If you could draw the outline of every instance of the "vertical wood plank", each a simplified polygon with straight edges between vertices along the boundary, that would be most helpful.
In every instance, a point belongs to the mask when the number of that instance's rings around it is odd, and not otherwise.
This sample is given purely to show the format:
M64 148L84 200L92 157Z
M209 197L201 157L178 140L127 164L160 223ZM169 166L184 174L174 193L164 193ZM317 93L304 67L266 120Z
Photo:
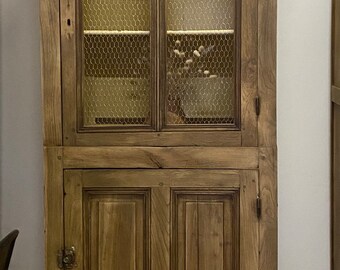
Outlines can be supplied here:
M260 179L260 192L262 203L262 214L260 222L260 270L274 270L278 268L277 259L278 244L277 235L277 179L276 148L260 148L260 152L259 156L260 162L260 167L259 171Z
M151 269L160 270L170 270L170 188L161 188L153 188L151 194L151 259Z
M40 12L41 34L41 77L42 75L41 83L43 107L44 135L43 141L45 146L58 146L62 145L62 116L61 85L60 40L59 15L59 0L40 0Z
M259 229L258 220L256 212L256 197L258 193L258 173L255 171L242 171L240 197L240 265L240 270L258 270L259 264ZM274 270L274 268L264 268L267 270Z
M76 62L77 58L76 41L77 37L76 32L78 26L76 18L76 5L79 4L77 0L60 0L61 26L61 42L62 52L61 57L63 66L62 71L62 83L63 105L63 113L64 117L63 122L63 135L65 145L75 145L76 139L76 130L77 108L76 104L77 100L76 96L77 92L77 74L82 67L78 67Z
M276 147L276 25L277 25L276 21L277 7L276 0L258 0L258 12L259 16L258 35L258 61L259 67L258 79L259 95L261 99L261 104L260 115L258 120L259 144L260 147Z
M340 222L340 165L339 167L340 161L340 106L333 103L333 146L332 153L333 157L332 164L332 222L332 258L333 270L340 270L340 232L339 228Z
M44 163L45 172L44 170L45 186L45 269L52 270L58 270L57 262L56 264L58 250L62 249L64 245L63 222L63 179L62 156L62 150L59 148L44 148Z
M199 249L198 254L199 267L197 269L207 270L211 269L218 270L224 270L227 268L224 264L224 229L226 229L224 222L224 202L198 202L198 245ZM231 260L232 256L227 259ZM231 223L230 219L228 223Z
M65 248L75 247L76 253L77 269L83 270L84 265L83 264L84 259L83 252L83 221L82 188L82 178L81 171L65 171L64 178L65 197L64 198L65 210L64 208L65 230Z
M198 255L199 245L198 224L198 210L197 195L196 198L196 202L183 202L178 204L178 216L184 217L182 225L178 219L179 226L178 227L178 234L179 236L177 241L178 255L178 270L196 270L200 268L198 264L199 260ZM185 248L185 250L182 249Z
M257 6L258 0L244 0L242 3L242 22L241 29L242 33L241 40L241 86L242 130L242 146L257 146L257 118L254 103L255 98L258 94L257 89L258 56L257 45L258 36L257 27Z

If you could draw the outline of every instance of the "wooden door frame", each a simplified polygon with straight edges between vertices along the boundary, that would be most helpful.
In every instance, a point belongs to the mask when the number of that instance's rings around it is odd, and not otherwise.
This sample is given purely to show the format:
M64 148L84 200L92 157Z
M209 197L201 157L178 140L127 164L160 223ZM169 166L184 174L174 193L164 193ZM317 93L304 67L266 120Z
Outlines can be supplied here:
M63 229L63 175L65 155L63 145L61 73L61 37L60 4L59 0L40 0L41 40L42 88L44 119L45 178L45 261L45 268L49 270L57 270L56 257L56 251L63 247L64 242ZM277 194L276 119L276 31L277 5L276 0L257 0L257 24L258 58L254 67L254 60L249 59L248 66L255 69L257 75L252 79L257 81L258 89L258 94L260 98L261 110L257 123L258 127L258 156L257 168L259 172L259 191L261 195L263 209L259 232L260 241L259 270L272 270L277 269ZM235 148L235 156L240 148ZM238 142L230 145L239 146ZM243 16L247 10L242 10ZM240 143L244 146L250 145Z

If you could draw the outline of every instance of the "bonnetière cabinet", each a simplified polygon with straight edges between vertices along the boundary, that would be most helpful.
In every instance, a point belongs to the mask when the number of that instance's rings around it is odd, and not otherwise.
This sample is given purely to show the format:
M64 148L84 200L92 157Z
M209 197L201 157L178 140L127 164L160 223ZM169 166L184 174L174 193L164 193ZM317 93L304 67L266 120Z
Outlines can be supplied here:
M46 269L117 270L134 269L139 270L220 269L226 270L277 269L277 197L276 162L276 0L41 0L42 62L42 84L44 119Z

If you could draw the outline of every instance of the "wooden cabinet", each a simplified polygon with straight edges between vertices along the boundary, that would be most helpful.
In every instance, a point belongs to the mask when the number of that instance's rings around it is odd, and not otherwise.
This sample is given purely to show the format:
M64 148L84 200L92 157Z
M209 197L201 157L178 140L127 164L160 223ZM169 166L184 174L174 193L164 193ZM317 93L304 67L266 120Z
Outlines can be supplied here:
M275 108L276 88L276 0L195 0L41 0L42 52L42 81L44 112L44 121L46 232L46 269L115 270L164 270L199 269L234 270L277 269L276 125Z
M255 269L245 267L245 265L258 265L258 218L254 206L254 199L258 194L258 171L210 170L81 170L67 170L64 175L65 183L65 243L69 246L84 247L77 250L78 268L83 269L170 269L208 269Z

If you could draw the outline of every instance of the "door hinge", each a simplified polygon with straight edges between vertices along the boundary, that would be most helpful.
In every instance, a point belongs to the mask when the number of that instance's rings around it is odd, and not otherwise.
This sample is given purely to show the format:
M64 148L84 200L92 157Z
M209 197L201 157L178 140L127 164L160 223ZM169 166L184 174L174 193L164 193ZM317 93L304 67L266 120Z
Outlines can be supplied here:
M76 267L77 267L76 258L76 254L75 247L70 247L72 248L67 248L59 251L57 257L58 268L61 269L72 269Z
M256 201L256 208L257 216L260 220L262 213L262 203L261 198L258 194Z
M260 114L261 101L259 96L256 96L255 99L255 107L256 115L259 116Z

